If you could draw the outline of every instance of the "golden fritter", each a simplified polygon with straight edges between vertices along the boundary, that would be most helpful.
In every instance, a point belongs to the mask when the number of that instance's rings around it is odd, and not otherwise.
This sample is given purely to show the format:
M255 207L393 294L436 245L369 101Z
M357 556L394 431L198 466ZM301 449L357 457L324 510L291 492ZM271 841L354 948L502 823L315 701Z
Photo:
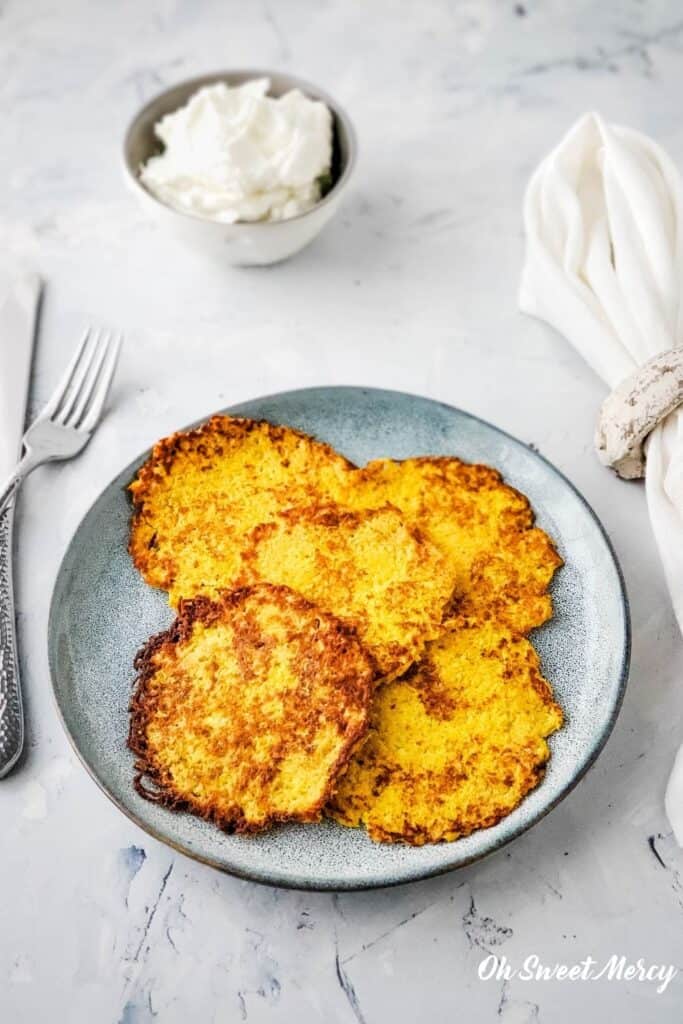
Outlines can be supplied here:
M136 787L144 797L170 806L187 809L233 832L255 831L283 820L315 821L353 750L366 731L377 669L351 629L288 589L264 584L222 596L218 602L203 598L184 603L172 627L149 641L136 660L138 675L132 702L129 745L136 755Z
M369 736L352 760L328 809L339 822L352 827L365 824L373 841L419 844L453 840L494 824L513 810L542 777L550 753L545 739L562 725L562 711L553 698L551 687L541 674L538 657L529 641L503 626L488 621L480 626L448 631L429 646L423 660L402 678L382 686L376 694Z
M562 561L548 535L533 525L534 517L528 499L504 482L500 474L488 466L466 463L451 457L422 457L403 461L377 460L351 474L342 475L333 482L343 489L343 501L353 507L374 507L390 502L446 555L455 587L455 624L475 624L490 620L522 633L540 625L552 616L552 602L547 591L554 573Z
M387 506L347 511L329 502L331 493L345 494L353 466L326 445L289 428L229 417L215 417L202 427L160 441L130 487L135 506L129 548L135 564L149 583L168 590L171 606L190 598L263 581L289 586L355 626L386 675L401 674L419 655L427 641L436 635L453 590L443 556L436 547L406 524L398 510Z
M354 627L386 678L400 674L419 657L426 643L439 634L445 609L452 595L452 580L440 551L407 525L397 510L389 506L367 511L351 511L332 505L293 509L254 530L241 555L241 570L235 581L240 585L258 580L286 584ZM211 583L223 587L227 581L216 577Z
M130 486L134 508L129 547L134 563L149 584L169 591L172 606L196 593L195 581L220 576L221 565L225 560L230 566L248 531L295 504L317 502L321 492L327 493L351 465L329 446L291 428L242 418L216 415L199 428L175 434L158 442Z
M378 460L358 470L328 446L290 428L219 415L200 428L160 441L132 484L134 511L129 552L148 583L165 589L182 614L169 634L151 642L141 657L130 744L139 753L140 788L153 781L155 799L188 806L226 826L246 831L286 817L314 820L336 773L356 743L356 752L329 809L337 820L351 826L366 824L373 840L419 844L451 839L491 825L510 812L541 777L549 753L545 738L562 724L562 716L525 635L553 615L548 587L561 560L550 538L535 525L530 503L493 469L448 457ZM359 746L362 727L333 770L331 745L339 733L325 733L321 757L316 733L304 752L288 752L294 735L283 710L269 718L272 708L285 707L281 676L270 677L262 661L281 648L289 673L298 679L290 656L291 636L275 617L237 610L234 595L262 593L269 583L292 601L314 601L321 623L335 615L358 659L386 683L376 693L370 737ZM234 678L229 717L238 735L263 714L266 739L249 750L242 773L241 738L233 744L221 703L227 677ZM266 770L279 743L286 746L284 781ZM270 685L278 695L274 704L263 696ZM271 628L278 639L258 645ZM305 658L301 643L292 659ZM248 629L230 623L249 619Z
M383 677L401 674L420 655L427 641L439 634L445 607L452 593L450 574L446 571L442 554L406 524L397 510L389 506L369 511L348 511L332 504L293 508L246 533L240 546L224 548L220 558L202 564L202 575L191 573L176 579L172 598L202 595L212 597L228 590L263 581L288 586L353 627L376 661Z

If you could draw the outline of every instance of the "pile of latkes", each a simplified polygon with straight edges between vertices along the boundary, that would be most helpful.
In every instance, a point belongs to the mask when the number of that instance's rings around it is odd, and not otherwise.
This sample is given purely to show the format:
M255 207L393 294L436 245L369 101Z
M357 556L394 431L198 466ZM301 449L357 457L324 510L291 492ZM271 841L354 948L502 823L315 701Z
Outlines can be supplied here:
M316 822L323 814L348 827L364 825L374 841L420 844L452 840L501 820L541 780L550 753L546 740L564 721L527 634L553 615L548 586L561 561L550 538L536 526L528 501L491 468L446 457L377 460L359 469L327 445L289 427L218 415L201 427L161 440L130 486L134 506L129 550L146 582L167 592L178 617L167 631L152 638L137 656L129 744L136 756L136 788L147 798L200 815L228 831L253 832L283 821Z

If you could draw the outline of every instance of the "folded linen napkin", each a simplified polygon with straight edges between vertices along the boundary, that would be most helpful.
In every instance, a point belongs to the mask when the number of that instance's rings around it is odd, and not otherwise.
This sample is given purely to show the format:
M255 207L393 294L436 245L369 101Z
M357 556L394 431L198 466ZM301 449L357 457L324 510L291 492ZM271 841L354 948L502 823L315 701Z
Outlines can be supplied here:
M13 471L19 458L24 427L24 413L33 352L32 332L36 314L36 306L41 287L40 279L34 273L25 273L17 276L0 275L0 492L6 479Z
M665 151L647 136L623 127L606 123L594 112L580 118L556 148L541 163L529 182L523 206L527 246L519 299L522 311L545 320L562 333L612 389L653 355L683 344L683 179ZM650 517L679 625L683 632L683 407L677 408L652 431L646 443L646 491ZM678 753L665 796L666 811L678 843L683 847L683 745Z

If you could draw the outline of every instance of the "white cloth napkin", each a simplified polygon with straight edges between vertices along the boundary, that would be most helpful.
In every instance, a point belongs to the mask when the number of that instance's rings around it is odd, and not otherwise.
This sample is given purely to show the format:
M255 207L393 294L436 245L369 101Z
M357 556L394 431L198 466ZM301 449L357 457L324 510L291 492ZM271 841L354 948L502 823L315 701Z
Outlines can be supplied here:
M525 195L524 216L527 244L520 294L520 309L546 321L564 335L611 389L656 353L683 344L683 181L675 165L659 145L636 131L606 123L596 114L585 114L533 174ZM669 415L651 434L647 443L646 490L650 517L679 625L683 632L683 406ZM666 812L679 845L683 845L683 746L676 759L665 797Z
M18 461L24 429L24 418L32 358L33 343L30 336L35 324L36 306L41 286L39 277L31 272L11 277L6 274L0 274L0 491Z

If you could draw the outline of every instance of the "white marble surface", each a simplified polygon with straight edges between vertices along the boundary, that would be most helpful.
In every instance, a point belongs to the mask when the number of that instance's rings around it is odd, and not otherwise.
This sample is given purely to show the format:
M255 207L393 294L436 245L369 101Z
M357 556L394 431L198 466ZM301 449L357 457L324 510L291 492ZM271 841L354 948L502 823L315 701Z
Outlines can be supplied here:
M18 613L28 717L28 752L18 771L1 785L0 1019L2 1024L281 1021L381 1024L384 1020L543 1022L681 1020L683 972L661 996L641 982L479 981L476 967L489 949L516 965L535 952L547 965L620 955L683 967L683 855L674 845L662 811L663 785L682 734L681 646L648 528L642 487L620 483L599 466L591 450L592 425L603 387L559 336L516 313L515 297L522 247L520 208L523 186L534 164L579 113L591 108L652 133L683 165L683 18L675 0L590 2L471 0L398 5L390 0L262 3L6 0L0 6L0 234L3 263L39 267L48 283L31 406L43 401L84 323L101 321L125 329L127 346L110 414L86 454L69 465L38 471L24 489L18 523ZM45 643L49 595L60 559L76 523L103 485L150 441L186 421L252 395L316 383L362 383L415 391L463 406L533 443L575 481L604 520L622 561L633 607L634 653L630 685L616 729L596 767L560 807L506 851L457 874L394 890L336 896L272 890L218 875L156 843L118 813L78 764L57 721L50 694ZM209 69L249 65L285 68L320 83L344 102L357 124L362 152L355 184L341 215L309 250L288 264L262 271L229 271L164 241L124 189L118 160L122 130L137 106L165 83Z

